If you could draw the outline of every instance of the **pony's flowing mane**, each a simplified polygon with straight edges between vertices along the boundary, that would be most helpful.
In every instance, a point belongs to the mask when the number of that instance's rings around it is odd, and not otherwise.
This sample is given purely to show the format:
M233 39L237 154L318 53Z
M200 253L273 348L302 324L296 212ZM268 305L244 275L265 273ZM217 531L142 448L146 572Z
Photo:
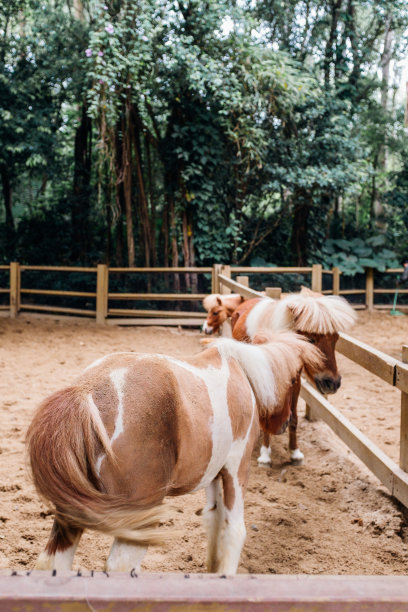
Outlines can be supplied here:
M258 326L273 329L294 329L301 332L320 334L334 334L348 329L355 323L356 317L355 312L345 299L338 296L325 296L303 288L301 292L296 294L291 294L279 301L274 301L263 297L264 308L258 322Z
M235 310L242 301L242 297L238 294L210 294L204 298L203 303L204 308L208 312L215 307L219 307L223 306L229 310Z
M235 359L243 370L248 378L258 400L260 415L271 414L281 407L281 402L292 380L305 364L314 367L321 367L321 354L319 350L307 341L304 337L292 332L279 332L274 334L267 330L262 330L254 339L255 344L247 344L235 340L223 338L218 340L214 344L222 357Z

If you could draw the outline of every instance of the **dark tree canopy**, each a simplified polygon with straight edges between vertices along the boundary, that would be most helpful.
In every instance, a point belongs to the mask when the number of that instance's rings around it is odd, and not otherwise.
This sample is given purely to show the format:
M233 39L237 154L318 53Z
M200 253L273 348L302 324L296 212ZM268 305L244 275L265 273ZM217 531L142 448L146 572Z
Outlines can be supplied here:
M406 53L407 4L401 1L343 0L269 0L237 3L226 0L105 0L11 0L0 4L0 176L1 180L0 259L5 262L15 259L29 263L94 263L103 260L117 265L188 266L226 262L246 264L256 261L286 265L322 262L355 271L361 268L361 258L403 256L408 250L406 134L403 125L403 99L401 93L401 61Z

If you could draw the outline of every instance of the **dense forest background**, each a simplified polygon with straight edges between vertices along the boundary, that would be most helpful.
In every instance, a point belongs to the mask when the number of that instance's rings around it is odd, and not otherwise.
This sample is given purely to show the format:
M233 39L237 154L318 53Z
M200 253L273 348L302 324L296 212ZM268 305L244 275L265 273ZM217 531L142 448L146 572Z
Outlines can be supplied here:
M402 61L407 53L408 4L403 0L257 0L105 0L2 0L0 4L0 264L13 260L34 264L91 264L102 261L117 265L176 266L206 265L215 263L301 265L318 262L340 266L348 273L363 271L365 265L395 265L408 251L408 146L404 120L404 97L401 92Z

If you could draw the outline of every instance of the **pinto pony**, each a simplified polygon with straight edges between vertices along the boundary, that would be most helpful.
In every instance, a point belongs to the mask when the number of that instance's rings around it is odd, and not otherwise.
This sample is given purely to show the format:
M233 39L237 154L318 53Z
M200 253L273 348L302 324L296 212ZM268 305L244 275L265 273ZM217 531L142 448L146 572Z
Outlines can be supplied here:
M206 320L203 326L203 331L207 334L212 334L217 332L222 324L227 320L243 301L244 298L238 294L229 294L225 295L217 294L209 294L203 301L203 305L208 313Z
M300 333L312 344L319 348L324 357L322 365L318 368L305 367L305 373L323 395L336 393L342 381L337 368L335 349L339 331L346 331L355 321L354 309L343 298L336 296L325 296L303 287L301 292L287 295L283 300L273 300L267 297L250 299L242 303L231 315L232 337L245 342L252 342L260 329L267 329L272 331L291 330ZM300 390L300 376L298 376L290 392L289 445L291 461L303 462L304 457L297 444L297 403ZM276 427L264 432L264 440L258 462L262 464L270 463L271 448L269 434L279 434L283 432L287 421L288 402L282 405L281 420L276 418Z
M273 418L298 373L304 365L316 368L320 359L319 351L295 333L283 333L259 346L224 339L195 357L185 360L159 355L124 353L108 355L88 367L72 386L57 392L40 405L26 435L34 482L40 495L54 506L55 519L49 540L37 563L37 569L69 570L82 532L86 528L102 531L113 536L114 540L107 562L107 570L120 571L139 570L147 545L162 541L164 532L157 526L163 515L160 505L165 496L176 496L206 488L207 501L203 514L208 539L207 566L210 572L235 573L246 534L244 519L244 496L253 448L259 434L259 420L266 423Z

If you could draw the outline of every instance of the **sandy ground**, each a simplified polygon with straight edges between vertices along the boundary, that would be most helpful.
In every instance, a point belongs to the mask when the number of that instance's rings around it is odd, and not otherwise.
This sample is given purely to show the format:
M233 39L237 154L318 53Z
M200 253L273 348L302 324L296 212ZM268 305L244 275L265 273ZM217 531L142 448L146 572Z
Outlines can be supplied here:
M243 550L239 571L253 573L364 574L405 574L408 567L408 514L322 422L310 423L304 419L304 405L301 401L299 431L300 445L306 456L304 466L293 466L288 462L287 433L273 439L273 467L263 469L257 465L255 451L246 502L247 540ZM53 519L38 499L31 484L24 457L24 436L35 407L48 394L68 384L93 360L111 351L161 352L181 357L200 351L199 332L173 329L97 327L94 323L82 321L62 322L23 318L14 321L0 317L0 568L31 568L39 552L44 548ZM332 396L332 402L396 461L399 453L399 393L340 355L343 384L336 396ZM184 535L164 547L149 549L143 567L147 571L203 572L205 556L205 537L199 513L204 504L203 492L170 500L174 508L174 524ZM358 323L352 332L354 336L398 358L402 343L408 343L408 317L393 318L384 313L360 313ZM88 532L82 539L75 561L75 568L102 569L110 547L111 538Z

